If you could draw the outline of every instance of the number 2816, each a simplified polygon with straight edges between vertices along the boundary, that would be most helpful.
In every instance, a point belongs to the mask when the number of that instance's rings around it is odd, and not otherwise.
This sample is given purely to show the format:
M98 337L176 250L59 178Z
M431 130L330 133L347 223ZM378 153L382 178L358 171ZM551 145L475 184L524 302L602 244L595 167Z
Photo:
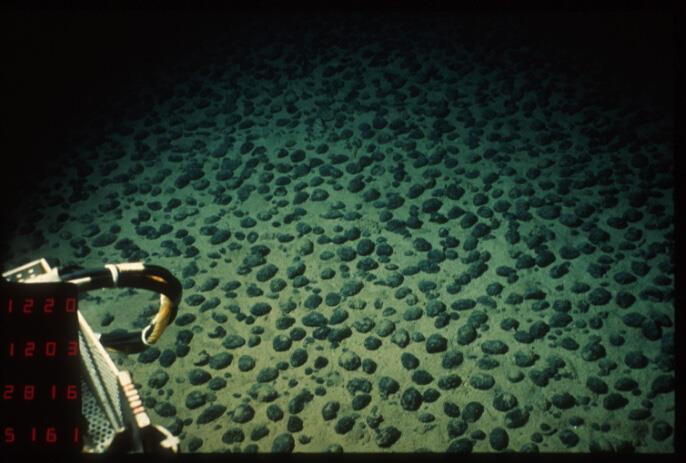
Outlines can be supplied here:
M25 384L21 385L9 384L3 384L2 400L6 401L15 400L20 400L29 401L39 399L60 400L64 399L69 400L77 400L79 391L77 385L73 384L59 385L55 384L38 386L34 384Z

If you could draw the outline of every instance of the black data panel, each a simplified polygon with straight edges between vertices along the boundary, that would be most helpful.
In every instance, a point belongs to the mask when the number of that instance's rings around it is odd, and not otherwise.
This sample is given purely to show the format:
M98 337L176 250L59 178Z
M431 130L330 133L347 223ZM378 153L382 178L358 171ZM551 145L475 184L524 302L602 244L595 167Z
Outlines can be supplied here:
M80 371L77 306L77 286L65 283L1 283L0 291L0 451L5 452L55 451L60 452L80 452L82 445Z

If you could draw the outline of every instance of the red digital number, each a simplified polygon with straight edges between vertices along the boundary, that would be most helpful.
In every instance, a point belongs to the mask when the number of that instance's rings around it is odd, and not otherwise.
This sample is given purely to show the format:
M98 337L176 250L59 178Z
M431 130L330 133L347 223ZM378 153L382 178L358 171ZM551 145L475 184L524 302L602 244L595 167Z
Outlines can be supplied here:
M52 358L61 356L60 351L57 341L46 341L42 346L33 341L26 341L22 346L21 342L18 346L14 341L9 341L7 344L7 353L9 357L15 357L17 351L22 352L24 357L35 357L42 355L47 358ZM78 340L72 340L67 342L66 356L70 357L74 357L78 356Z
M48 357L54 357L56 354L56 349L57 345L55 341L47 341L45 347L45 355Z
M6 384L4 387L3 396L3 400L12 400L12 396L16 387L12 384Z
M24 386L24 391L23 398L28 401L33 400L35 397L35 385L29 384L25 385Z
M69 341L67 353L67 356L77 356L78 354L78 342L75 340L71 340L73 341Z
M74 400L78 399L79 394L79 390L77 385L70 384L66 386L64 396L68 400ZM58 386L54 384L50 386L50 398L53 400L57 400L58 396Z
M23 306L22 311L25 314L31 314L34 306L34 299L32 298L28 298L30 299L26 299Z
M36 345L34 341L27 341L25 347L24 352L24 356L27 357L33 357L34 355Z
M23 400L30 401L36 399L36 388L35 384L26 384L19 387ZM5 384L3 391L3 400L13 400L15 391L18 388L13 384ZM66 390L65 397L69 400L74 400L77 396L76 385L69 385ZM51 385L51 395L54 400L56 397L56 385Z
M69 313L73 313L76 312L76 298L67 298L65 301L65 312Z
M47 427L43 436L39 436L39 430L35 427L31 427L31 442L38 442L42 437L42 441L48 443L53 443L57 442L57 433L55 427Z
M48 298L44 301L43 308L43 312L47 314L49 314L53 313L53 309L55 305L55 301L54 298Z
M30 430L30 438L31 442L42 442L50 444L58 443L59 438L57 428L53 426L49 426L42 430L41 428L33 427ZM2 427L2 436L0 439L6 444L12 444L16 442L17 436L15 428L10 426ZM72 443L79 443L81 438L80 427L76 426L72 429Z
M67 387L67 391L66 396L67 400L76 400L78 397L78 392L79 390L76 385L68 385Z
M31 315L36 307L36 300L32 298L28 298L24 300L21 310L23 314ZM46 298L43 302L42 309L42 313L47 314L53 314L56 306L55 298ZM64 309L66 313L75 313L77 310L77 299L72 297L64 300ZM6 312L13 315L14 311L15 300L11 297L7 299L7 305Z
M45 437L45 441L48 443L55 443L57 440L57 435L55 427L48 427L46 430Z

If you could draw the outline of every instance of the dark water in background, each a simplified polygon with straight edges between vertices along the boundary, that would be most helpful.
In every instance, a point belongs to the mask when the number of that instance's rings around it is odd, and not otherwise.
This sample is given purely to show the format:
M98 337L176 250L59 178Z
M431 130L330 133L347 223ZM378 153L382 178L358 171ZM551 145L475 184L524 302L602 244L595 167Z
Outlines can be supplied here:
M20 162L4 172L9 215L1 250L5 269L41 256L91 266L113 261L151 260L176 270L184 283L186 317L169 330L172 342L126 366L143 378L160 369L187 379L197 367L222 376L196 360L204 349L211 356L232 351L230 387L197 385L230 416L204 425L196 423L203 408L188 408L186 398L194 388L171 380L159 389L179 391L159 399L156 388L140 379L151 414L182 436L183 449L208 451L227 449L321 451L339 446L346 451L474 450L583 451L600 448L658 452L673 451L674 357L673 51L669 19L649 14L471 15L412 14L266 15L18 15L5 32L12 46L4 133ZM329 402L339 402L337 417L324 420L321 409ZM175 337L192 327L196 336L187 349ZM274 381L259 375L278 362L285 362ZM267 401L268 388L292 393ZM239 393L256 413L251 415L232 394ZM227 348L234 334L249 343ZM334 371L326 374L317 357L325 358ZM274 405L285 412L285 419L275 419Z

